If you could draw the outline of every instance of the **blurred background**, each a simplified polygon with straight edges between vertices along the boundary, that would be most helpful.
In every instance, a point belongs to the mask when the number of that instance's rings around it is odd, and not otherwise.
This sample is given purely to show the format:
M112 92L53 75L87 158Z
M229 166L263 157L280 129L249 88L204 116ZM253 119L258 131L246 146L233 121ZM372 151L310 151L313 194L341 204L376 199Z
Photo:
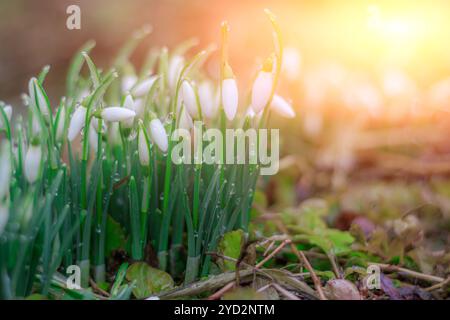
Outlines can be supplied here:
M69 62L75 51L90 38L98 43L92 53L94 61L103 68L109 66L117 51L133 31L146 24L153 26L153 32L138 48L132 58L137 65L141 63L151 46L172 48L182 41L192 37L200 39L199 49L220 39L220 22L226 20L231 24L230 60L243 93L249 92L251 78L258 66L273 50L271 30L263 9L270 8L278 17L286 45L282 80L279 92L292 101L298 116L292 122L274 118L272 125L283 130L281 166L290 182L287 186L295 185L298 191L296 195L289 195L288 203L295 203L323 188L340 188L346 185L349 178L367 181L370 177L385 178L399 177L405 182L411 177L420 179L446 176L450 171L449 115L450 97L450 2L443 0L379 0L313 0L252 0L230 1L208 0L49 0L43 1L21 0L0 0L0 98L14 107L16 114L21 108L20 94L26 90L28 79L38 73L44 65L50 64L52 68L45 86L54 105L64 92L65 78ZM81 7L81 30L66 29L67 7L73 3ZM217 74L217 62L213 58L208 67L213 77Z

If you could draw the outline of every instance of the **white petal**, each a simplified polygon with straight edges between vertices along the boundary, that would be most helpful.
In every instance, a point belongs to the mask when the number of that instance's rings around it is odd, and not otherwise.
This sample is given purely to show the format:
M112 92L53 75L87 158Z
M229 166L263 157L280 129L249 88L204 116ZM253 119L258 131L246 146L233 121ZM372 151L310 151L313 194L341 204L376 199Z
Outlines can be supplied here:
M124 107L128 109L136 112L135 107L135 103L131 95L127 95L124 102ZM131 128L133 126L134 122L134 117L131 118L123 121L123 126L127 128Z
M168 79L169 85L172 90L175 89L178 79L179 76L183 67L184 62L184 58L181 56L176 55L170 60L169 64L168 75Z
M126 109L128 108L118 107L108 107L104 109L103 109L101 113L101 117L105 120L111 122L118 122L131 119L135 117L136 113L132 110Z
M144 132L142 128L140 128L138 138L138 147L140 164L143 166L148 166L150 162L150 160L149 151Z
M108 140L110 144L114 145L118 145L121 143L121 139L120 132L119 123L115 122L109 126L108 136Z
M2 200L9 192L11 173L11 163L9 146L9 142L4 142L1 147L0 162L0 203Z
M26 178L29 183L34 183L37 179L39 174L42 155L42 151L40 145L30 145L25 158L25 165L24 169L25 175Z
M277 95L274 95L274 96L271 103L271 108L276 112L282 116L288 118L293 118L295 117L295 113L292 107L286 100L281 97Z
M91 124L89 128L89 137L88 135L89 144L91 148L94 152L97 152L98 148L98 134L96 129L94 128L93 123L92 121Z
M9 105L8 105L4 107L3 110L5 113L8 120L9 121L11 120L12 114L12 107ZM0 116L0 130L4 129L6 127L4 123L4 120L2 116Z
M168 148L168 138L164 127L159 119L152 119L150 123L150 127L151 135L152 139L157 145L161 151L166 152Z
M157 79L158 78L156 75L148 78L136 85L136 86L133 90L134 95L137 96L142 96L147 95L150 90Z
M269 72L260 71L258 75L254 82L252 90L252 106L255 112L258 113L264 109L268 102L271 94L273 82L273 77L271 73Z
M49 107L42 91L38 83L36 78L32 78L29 83L30 97L32 100L32 105L36 105L36 101L37 99L38 106L40 111L44 117L48 117L49 115Z
M215 117L218 108L218 104L214 96L212 88L210 84L206 82L204 82L199 86L198 91L200 103L203 115L207 118L211 118Z
M127 75L122 78L121 88L122 86L122 92L129 92L136 83L138 79L137 78L136 76L132 75Z
M189 114L187 113L185 108L183 108L180 115L179 128L190 130L193 126L193 121Z
M1 236L4 230L8 220L9 216L9 209L5 206L0 205L0 236Z
M223 80L222 87L222 102L226 116L227 116L228 120L233 120L236 114L238 105L238 90L236 80L232 78L227 79Z
M85 125L85 119L87 110L84 106L79 106L75 111L72 116L69 126L68 133L68 139L69 141L73 141Z
M135 111L138 117L142 118L144 117L145 109L145 100L143 99L137 99L134 101L134 105Z
M192 86L189 82L185 80L182 84L182 89L183 101L186 108L189 114L192 118L197 118L198 116L198 110L195 92Z
M59 116L58 121L56 125L56 139L60 142L63 138L64 131L66 110L64 106L63 106L61 111L59 112Z

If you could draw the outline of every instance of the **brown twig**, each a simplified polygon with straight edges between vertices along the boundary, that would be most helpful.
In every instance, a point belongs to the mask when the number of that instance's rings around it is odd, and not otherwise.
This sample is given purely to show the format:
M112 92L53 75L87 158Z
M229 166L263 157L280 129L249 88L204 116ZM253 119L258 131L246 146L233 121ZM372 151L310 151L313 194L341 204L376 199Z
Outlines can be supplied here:
M299 298L287 290L283 288L283 287L276 283L272 283L271 285L279 292L283 295L290 300L300 300Z
M102 289L101 289L90 277L89 282L93 290L106 297L110 297L110 293Z
M450 277L449 277L443 281L439 283L434 285L427 288L424 289L429 292L437 290L446 287L449 283L450 285Z
M255 266L255 269L258 269L262 266L269 260L284 248L286 245L291 243L292 242L288 239L286 239L276 248L269 254L260 262Z
M441 283L445 281L446 279L436 276L426 274L414 271L404 268L393 265L386 264L380 263L369 263L370 266L370 264L379 266L383 271L390 272L398 272L406 275L416 279L423 280L428 282L437 283Z
M292 250L297 257L300 262L303 262L308 271L309 271L318 295L321 300L327 300L323 291L320 281L311 265L306 257L303 252L298 250L296 246L291 241L290 245ZM280 220L277 220L277 225L280 231L285 234L289 235L288 231L284 225Z
M224 294L230 290L235 286L235 282L233 281L231 282L230 282L219 290L213 294L208 297L207 300L217 300L221 298Z

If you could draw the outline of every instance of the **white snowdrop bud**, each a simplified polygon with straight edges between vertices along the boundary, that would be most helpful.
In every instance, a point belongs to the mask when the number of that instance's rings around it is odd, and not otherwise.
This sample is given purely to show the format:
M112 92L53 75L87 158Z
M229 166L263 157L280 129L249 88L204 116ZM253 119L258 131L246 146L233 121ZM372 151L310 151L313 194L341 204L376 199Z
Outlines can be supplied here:
M182 93L183 101L187 111L191 117L195 119L196 118L198 117L198 109L196 95L193 86L186 80L184 80L182 84Z
M12 107L9 105L7 105L3 107L4 114L5 113L8 120L8 122L10 122L12 115ZM5 125L4 120L2 116L0 116L0 130L6 128L6 123Z
M150 163L150 159L149 150L143 127L144 126L140 125L138 137L138 151L140 163L143 166L148 166Z
M163 125L159 119L152 119L150 123L150 127L151 137L154 143L158 146L161 151L166 152L168 148L168 139L167 134Z
M122 80L121 84L122 92L128 92L131 90L138 80L136 76L132 75L127 75L123 77Z
M119 123L115 122L109 126L108 135L108 142L112 145L120 145L121 141L121 137L120 132Z
M235 118L237 110L238 104L238 90L236 80L233 78L228 78L223 80L222 85L222 104L227 118L231 121Z
M134 101L134 110L139 118L144 118L145 112L145 99L139 98Z
M95 152L97 152L98 148L98 134L96 129L94 128L93 123L92 121L89 127L88 137L90 148Z
M193 126L193 121L192 119L186 110L187 109L183 107L180 114L179 128L190 130Z
M290 103L289 103L283 98L277 95L274 95L274 96L271 103L271 109L273 110L282 116L288 118L293 118L295 117L295 113Z
M125 108L134 112L136 112L135 107L135 103L131 95L127 95L124 102L124 106ZM123 127L127 128L131 128L133 126L134 122L134 117L130 117L132 118L127 119L122 122Z
M30 184L34 183L37 179L39 175L42 156L42 152L41 147L40 145L33 145L31 144L28 149L26 154L25 161L24 171L26 179Z
M0 159L0 202L2 201L5 196L9 193L10 182L11 176L11 170L12 170L11 166L10 149L9 151L10 146L8 141L6 141L2 144L1 148Z
M94 117L94 118L91 119L91 124L98 134L100 127L100 119ZM101 121L101 130L103 133L107 131L107 126L105 122L106 121Z
M269 101L272 90L273 82L273 77L271 72L264 71L260 71L254 82L252 89L252 107L257 114L262 111Z
M29 84L29 93L31 101L31 105L34 106L38 107L38 108L44 117L45 118L49 118L50 114L50 107L46 99L43 91L36 78L31 78Z
M59 113L56 125L56 140L58 141L62 141L63 139L64 132L65 128L65 124L66 110L65 106L60 107L62 108L59 112Z
M133 90L132 90L134 95L138 97L147 95L149 91L150 91L158 77L159 76L155 75L148 78L137 84Z
M172 57L169 63L168 74L168 80L170 88L173 90L175 89L177 82L183 67L184 63L184 59L182 56L176 55Z
M7 223L9 216L9 210L6 206L0 205L0 236L2 235Z
M119 122L127 120L133 119L136 115L135 111L122 107L107 107L101 111L101 116L105 121L112 122Z
M75 111L72 116L69 126L68 131L68 139L69 141L73 141L77 136L84 126L85 125L85 121L87 109L83 106L79 106Z
M198 88L198 92L202 113L205 117L210 119L215 117L216 113L217 113L218 105L215 97L214 96L213 90L211 85L207 82L203 82Z

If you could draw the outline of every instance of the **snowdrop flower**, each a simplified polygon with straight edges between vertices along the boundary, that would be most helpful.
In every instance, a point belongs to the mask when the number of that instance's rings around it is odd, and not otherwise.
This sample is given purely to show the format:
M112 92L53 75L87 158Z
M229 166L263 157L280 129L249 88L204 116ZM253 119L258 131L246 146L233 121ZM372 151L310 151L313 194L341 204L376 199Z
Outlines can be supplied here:
M94 117L94 118L91 119L91 124L97 133L99 132L100 128L100 119ZM106 132L107 128L105 121L101 121L101 130L103 132L101 133Z
M89 127L88 137L90 148L95 152L97 152L98 148L98 134L96 129L94 128L93 123L92 121Z
M6 141L6 142L2 144L1 148L0 161L0 203L4 197L8 194L9 190L11 175L11 163L9 146L9 142Z
M25 164L24 168L25 176L27 180L30 184L34 183L37 179L39 174L41 161L42 157L42 153L41 146L39 145L33 145L31 144L28 149L26 155L25 160Z
M258 113L262 111L269 101L272 91L273 84L272 65L272 61L268 62L270 63L266 63L262 70L258 74L253 84L252 91L252 106L255 112Z
M79 106L75 111L72 116L69 126L68 133L68 139L69 141L73 141L85 125L85 121L87 109L83 106Z
M288 118L293 118L295 117L295 113L290 103L289 103L283 98L277 95L274 95L274 96L271 103L271 109L273 110L282 116Z
M136 115L135 111L122 107L107 107L102 110L100 114L103 119L109 122L119 122L128 120L133 119Z
M172 57L169 63L168 74L168 80L170 88L173 90L175 89L177 82L183 67L184 63L184 59L182 56L176 55Z
M127 95L124 102L124 106L125 108L134 112L136 112L135 107L135 103L131 95ZM132 118L127 119L122 122L123 127L127 128L131 128L133 126L134 122L134 117L130 117Z
M4 111L8 120L8 123L11 119L12 115L12 107L9 105L7 105L3 107L3 111ZM4 129L6 126L6 125L2 116L0 116L0 130Z
M236 80L233 78L223 79L222 88L222 102L225 113L228 120L232 121L235 117L237 111L238 103L238 90Z
M134 75L127 75L123 77L122 80L121 84L122 92L129 92L137 82L138 80L136 76Z
M134 101L134 110L139 118L143 118L145 113L145 99L140 98L135 100Z
M50 115L50 107L48 104L43 91L41 87L38 83L37 79L33 77L33 78L30 79L29 84L29 94L32 106L36 106L40 111L44 117L44 118L48 119Z
M179 128L190 130L193 126L193 121L192 119L186 110L186 109L187 108L183 107L180 114Z
M168 148L168 139L167 134L163 125L160 120L156 118L156 119L151 120L150 125L151 138L157 145L162 152L166 152Z
M2 205L0 205L0 234L1 236L6 226L9 216L9 212L8 208Z
M185 80L184 80L182 84L182 93L183 101L187 111L191 117L195 119L196 118L198 117L198 108L196 95L194 89L192 85L189 81Z
M151 89L156 81L157 81L158 77L159 76L155 75L144 80L135 86L133 90L132 91L135 96L143 96L147 94Z
M238 106L238 90L236 81L234 75L230 66L226 63L224 70L224 79L222 83L221 101L227 118L231 121L235 118Z
M198 92L202 114L207 118L213 118L216 114L218 105L213 93L212 87L211 87L210 83L207 82L203 82L198 88Z
M56 140L58 141L62 141L64 133L65 125L66 110L65 106L62 106L62 108L59 114L56 125Z
M114 122L109 126L108 137L108 142L112 145L119 145L121 142L121 138L119 124L118 122Z
M138 152L140 164L143 166L148 166L150 163L150 157L149 150L147 142L144 131L144 128L142 124L139 125L138 142Z

